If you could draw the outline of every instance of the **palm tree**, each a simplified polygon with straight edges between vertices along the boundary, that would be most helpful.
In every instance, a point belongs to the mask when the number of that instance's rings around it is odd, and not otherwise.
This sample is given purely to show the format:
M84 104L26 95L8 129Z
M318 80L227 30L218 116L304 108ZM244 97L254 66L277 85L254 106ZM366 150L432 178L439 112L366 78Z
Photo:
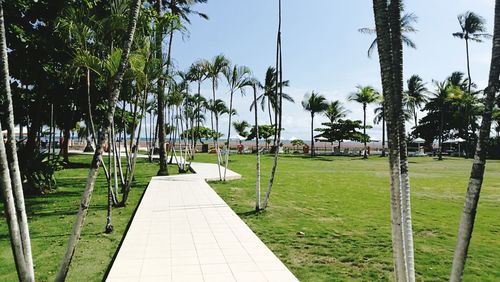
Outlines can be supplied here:
M342 104L339 100L335 100L335 101L330 102L324 113L326 117L330 120L331 123L335 123L338 119L344 118L350 111L345 109Z
M367 105L376 102L379 98L379 94L373 87L369 86L365 86L357 85L357 92L351 94L348 98L349 101L354 101L362 104L364 116L363 121L363 133L366 137L366 111ZM365 138L364 143L364 154L363 158L367 159L367 141Z
M257 97L257 102L252 102L250 110L260 101L261 109L264 111L267 103L268 114L270 121L270 125L274 125L273 124L272 112L276 110L277 106L277 101L275 93L275 89L277 84L277 73L275 68L270 66L267 70L265 76L264 85L259 83L259 88L263 88L263 93ZM289 95L285 93L282 93L283 99L289 102L294 103L294 99ZM279 87L289 87L289 81L287 80L279 84Z
M250 134L245 130L251 125L246 121L242 121L240 122L238 121L234 121L232 124L239 136L246 137ZM240 142L241 144L241 141Z
M373 5L377 36L377 41L381 75L384 97L384 110L386 112L388 135L390 141L389 160L390 165L391 217L394 267L396 281L415 281L413 250L413 240L411 222L410 190L405 139L405 126L403 108L403 93L402 50L403 44L401 32L401 17L402 5L400 0L386 1L373 0Z
M487 38L491 38L491 34L486 33L485 19L471 11L467 11L457 17L462 31L451 34L455 37L465 40L466 50L467 67L468 79L468 92L472 91L471 90L471 83L472 83L470 70L469 47L469 40L476 42L481 43L483 39Z
M448 112L450 107L449 103L453 98L455 96L462 96L464 92L458 87L451 85L448 80L441 82L435 81L435 91L430 93L434 95L430 99L426 106L428 110L440 112L439 113L440 120L439 118L438 149L438 160L442 160L442 150L443 136L445 117Z
M311 113L311 157L314 157L315 153L314 152L314 135L313 137L314 131L314 119L315 115L319 113L323 113L328 108L328 104L325 97L322 95L313 91L309 94L308 92L304 97L302 103L303 109Z
M112 82L108 100L108 110L106 118L101 126L98 145L94 154L85 189L79 207L76 220L73 227L66 251L56 278L56 280L61 282L65 280L77 243L80 237L82 227L87 213L96 179L99 166L99 161L102 157L104 144L110 131L113 121L115 112L116 102L119 96L124 74L128 64L128 59L134 38L138 18L141 5L141 0L135 0L131 3L128 28L123 50L117 72Z
M485 107L483 114L477 147L469 181L463 211L460 222L451 273L450 281L454 282L461 281L466 260L471 237L473 230L478 203L485 170L486 160L486 152L488 145L492 120L492 114L495 102L495 96L499 89L498 82L498 78L500 74L500 39L500 0L496 0L495 9L493 45L488 87L485 90Z
M13 106L10 83L5 26L3 8L3 2L0 2L0 43L2 80L2 84L1 98L6 106L7 143L0 142L0 184L5 205L5 213L9 229L10 236L13 254L16 266L18 277L20 281L33 281L35 280L27 216L26 214L23 190L17 154L16 140L14 130L14 119ZM0 132L2 128L0 124Z
M405 13L401 19L401 38L404 44L411 48L416 49L416 44L408 37L403 33L415 33L419 30L415 29L412 24L418 22L418 17L413 13ZM368 57L371 58L372 53L376 49L377 45L377 37L372 42L367 52ZM361 28L357 30L362 33L369 34L376 34L376 28Z
M244 94L244 88L252 84L251 76L251 71L248 67L244 66L239 66L235 65L232 67L224 68L223 73L228 83L230 94L229 112L232 113L233 109L233 97L235 92L239 90L243 96ZM232 114L230 114L228 123L227 146L224 163L224 173L223 180L226 181L226 175L229 161L230 141Z
M409 111L411 111L412 115L414 119L414 123L415 129L418 125L417 110L420 110L423 104L427 103L428 99L425 94L428 91L420 76L416 75L412 75L407 81L407 86L408 90L405 92L406 100L406 104Z

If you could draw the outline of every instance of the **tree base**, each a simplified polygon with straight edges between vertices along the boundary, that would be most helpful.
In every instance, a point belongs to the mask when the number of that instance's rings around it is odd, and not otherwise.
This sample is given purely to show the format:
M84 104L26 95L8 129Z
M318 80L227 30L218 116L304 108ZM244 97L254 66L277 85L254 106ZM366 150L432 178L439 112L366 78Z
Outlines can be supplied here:
M95 151L91 144L89 143L88 142L85 148L84 147L84 152L93 152Z
M106 233L108 234L112 232L114 228L113 225L109 224L107 226L106 224L105 233Z

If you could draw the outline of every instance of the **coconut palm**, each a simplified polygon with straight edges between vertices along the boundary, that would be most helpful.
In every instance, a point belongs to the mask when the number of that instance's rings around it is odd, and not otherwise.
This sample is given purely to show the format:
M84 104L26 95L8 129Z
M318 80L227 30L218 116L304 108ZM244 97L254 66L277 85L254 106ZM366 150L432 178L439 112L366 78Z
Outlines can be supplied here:
M454 35L453 36L464 40L466 47L467 70L468 78L468 92L472 91L471 90L471 82L472 84L470 69L469 43L469 40L480 43L486 38L491 38L491 35L486 32L485 20L479 15L470 11L464 13L457 16L462 31L451 34Z
M427 89L420 76L416 75L412 75L407 81L407 91L405 91L406 105L407 109L411 112L414 119L414 123L415 129L418 125L417 110L420 110L423 104L427 103L428 99L426 95Z
M13 106L10 83L5 25L4 18L3 2L0 2L0 43L2 79L2 84L1 98L4 102L7 131L7 143L0 142L0 186L3 193L3 197L5 208L5 215L8 224L13 254L19 281L33 281L35 280L27 216L26 214L23 190L17 154L16 140L14 130L14 119ZM0 124L0 132L3 128Z
M416 44L408 37L404 34L411 33L416 33L418 30L411 25L417 22L418 18L414 13L405 13L401 19L401 39L405 45L411 48L416 49ZM371 58L373 52L377 47L377 37L372 42L367 52L368 57ZM369 34L376 34L376 28L361 28L357 30L362 33Z
M354 101L362 104L364 116L363 121L363 133L366 137L366 113L367 105L375 102L379 99L380 95L373 87L369 86L365 86L357 85L357 92L351 94L348 98L349 101ZM364 145L364 154L363 158L367 159L367 141L365 138Z
M245 130L251 125L246 121L242 121L240 122L238 121L234 121L232 124L238 135L243 137L247 137L249 133Z
M259 88L263 88L263 93L257 97L257 102L252 102L250 110L259 102L262 110L264 111L267 104L267 108L270 121L270 124L273 125L273 120L272 116L277 107L276 91L277 79L277 73L275 67L268 67L267 71L265 76L264 85L259 83ZM285 93L282 93L284 100L293 103L295 102L293 98L289 95ZM281 83L278 87L289 87L289 81L287 80Z
M493 45L488 86L485 90L485 107L482 118L478 142L475 154L475 160L472 166L470 179L469 179L465 202L458 232L457 240L451 272L450 281L454 282L461 281L466 260L470 241L473 230L478 202L484 175L486 160L486 151L491 128L492 114L495 102L495 96L499 89L498 82L498 78L500 75L500 70L498 67L500 64L500 0L496 0L495 9Z
M314 131L314 118L316 114L324 113L328 107L328 104L324 96L314 91L310 92L312 93L307 93L304 97L302 103L303 109L311 113L311 157L314 157L315 153L314 152L314 135L313 137Z
M109 134L114 117L116 102L120 94L121 84L128 64L128 60L134 37L141 4L141 0L134 0L131 4L129 17L129 21L126 39L116 75L114 76L109 94L108 103L108 110L106 118L100 128L99 141L96 150L94 154L85 189L79 207L76 220L73 227L66 251L59 270L56 277L56 281L64 281L66 277L77 243L80 237L82 227L87 213L96 179L99 166L99 161L102 157L103 151L103 146Z

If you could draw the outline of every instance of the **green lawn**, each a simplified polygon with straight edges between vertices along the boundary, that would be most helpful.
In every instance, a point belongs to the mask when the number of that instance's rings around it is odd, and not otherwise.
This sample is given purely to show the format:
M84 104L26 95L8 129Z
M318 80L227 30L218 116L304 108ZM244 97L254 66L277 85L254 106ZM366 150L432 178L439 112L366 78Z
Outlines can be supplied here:
M91 156L71 156L70 158L75 168L67 169L57 172L58 187L53 193L41 196L30 197L26 199L34 260L37 281L53 281L66 247L67 241L76 215L88 172ZM158 169L157 165L148 163L144 160L138 160L138 166L135 184L132 189L127 207L113 210L113 222L115 230L110 234L104 234L106 219L107 187L104 176L101 171L92 197L91 204L80 241L77 246L76 252L68 276L68 281L101 281L122 238L124 232L141 196L151 177L155 175ZM7 226L3 212L3 206L0 202L0 281L17 281L9 240Z
M269 210L261 214L251 213L254 205L255 165L254 156L237 156L232 157L231 168L243 175L243 180L211 184L224 199L280 258L301 281L365 280L363 281L391 280L392 263L390 229L389 181L387 158L373 157L367 161L356 158L340 157L320 157L314 160L300 156L281 157L271 197ZM448 280L458 224L471 165L471 160L449 159L441 162L428 158L411 158L410 163L412 194L413 220L417 279L427 281ZM489 160L474 233L466 268L465 281L498 281L500 275L500 162ZM272 159L267 155L263 160L263 191L266 187ZM200 156L198 160L213 161L213 156ZM302 237L296 234L301 231L306 234Z
M233 155L230 168L242 174L242 180L210 184L302 281L366 280L391 280L392 263L389 213L388 160L374 157L367 161L355 158L329 157L310 158L298 156L281 157L268 211L259 215L252 212L254 204L255 158L250 155ZM471 160L449 159L439 162L429 158L412 158L410 164L416 256L416 268L418 279L428 281L447 280L451 262L459 218L462 207ZM72 156L71 160L82 167L57 172L59 187L53 194L27 198L27 204L37 277L37 281L52 281L62 256L84 186L90 158L86 156ZM114 210L115 232L109 235L104 233L106 206L106 187L101 174L92 199L92 203L67 281L100 281L114 254L136 205L149 180L157 172L157 165L140 161L137 171L137 183L132 191L128 208ZM465 281L495 281L500 277L500 197L500 162L489 161L465 277ZM16 279L5 220L0 212L0 281L12 281ZM263 192L269 174L272 158L263 156ZM215 162L215 155L198 154L196 161ZM304 232L306 236L299 236L296 232Z

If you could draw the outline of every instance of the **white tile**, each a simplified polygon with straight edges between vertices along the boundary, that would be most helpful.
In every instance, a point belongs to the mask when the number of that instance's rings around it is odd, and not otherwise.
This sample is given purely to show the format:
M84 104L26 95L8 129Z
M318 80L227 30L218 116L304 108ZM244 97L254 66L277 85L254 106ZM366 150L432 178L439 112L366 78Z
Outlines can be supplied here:
M142 276L164 276L171 275L172 270L171 269L171 259L169 258L155 258L153 259L145 259L143 265L141 273Z
M217 274L204 274L203 277L205 282L232 282L236 281L236 280L232 274L222 273L224 274L219 273Z

